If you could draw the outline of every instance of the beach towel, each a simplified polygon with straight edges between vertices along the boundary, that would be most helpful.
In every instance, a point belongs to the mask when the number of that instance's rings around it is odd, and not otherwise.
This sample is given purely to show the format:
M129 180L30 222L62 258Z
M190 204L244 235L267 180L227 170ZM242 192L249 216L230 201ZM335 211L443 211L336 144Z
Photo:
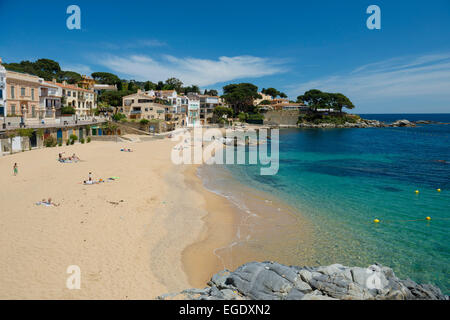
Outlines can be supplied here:
M53 206L53 204L46 202L45 202L40 201L35 204L37 205L43 205L49 207L49 206Z

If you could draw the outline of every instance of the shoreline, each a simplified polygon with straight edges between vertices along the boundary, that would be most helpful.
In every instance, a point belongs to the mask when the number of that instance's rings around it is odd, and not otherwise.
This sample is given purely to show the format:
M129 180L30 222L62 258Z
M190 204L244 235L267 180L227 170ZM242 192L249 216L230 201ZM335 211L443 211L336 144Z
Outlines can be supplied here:
M314 232L312 224L296 210L280 200L253 188L245 186L232 178L228 181L241 193L245 191L248 200L244 202L237 201L228 196L205 185L205 177L201 177L195 172L204 168L197 166L188 173L195 189L202 194L205 200L204 206L207 213L202 219L205 226L196 241L186 247L183 252L183 266L192 287L203 287L210 280L212 275L224 269L233 270L242 264L255 261L275 260L293 264L298 263L312 264L314 260L313 236ZM199 271L198 256L202 256L205 260Z
M224 264L215 253L215 249L226 246L233 241L236 230L237 212L230 202L226 199L207 190L203 185L201 178L197 176L198 165L185 169L185 178L188 186L200 194L204 200L203 207L206 213L201 219L202 228L198 234L195 241L185 246L182 252L182 258L183 268L188 278L189 283L194 286L204 286L214 273L224 268ZM198 262L201 258L201 263Z

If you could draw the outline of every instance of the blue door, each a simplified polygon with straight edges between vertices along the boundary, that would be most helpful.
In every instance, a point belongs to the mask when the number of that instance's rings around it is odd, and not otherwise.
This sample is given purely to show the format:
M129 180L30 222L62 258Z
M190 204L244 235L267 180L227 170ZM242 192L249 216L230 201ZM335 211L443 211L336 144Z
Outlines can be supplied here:
M63 134L61 129L60 128L57 132L57 139L58 143L62 142Z

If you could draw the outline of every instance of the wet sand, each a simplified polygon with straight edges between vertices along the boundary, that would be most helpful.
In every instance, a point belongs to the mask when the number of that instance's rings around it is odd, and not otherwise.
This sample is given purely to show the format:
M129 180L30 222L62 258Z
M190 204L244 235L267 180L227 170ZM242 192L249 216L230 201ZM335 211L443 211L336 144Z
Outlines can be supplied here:
M253 261L275 261L287 264L301 264L310 265L314 264L313 233L313 228L310 222L303 218L299 212L267 194L242 185L226 174L225 179L235 194L243 194L245 199L238 199L205 189L198 187L203 183L200 177L194 175L197 180L196 186L206 200L205 207L208 215L204 217L205 227L197 242L187 247L183 252L183 261L185 269L192 287L204 287L206 282L210 279L212 274L224 269L233 270L245 263ZM196 260L199 255L203 255L206 259L204 268L200 270ZM210 175L212 168L205 173L202 169L202 174Z

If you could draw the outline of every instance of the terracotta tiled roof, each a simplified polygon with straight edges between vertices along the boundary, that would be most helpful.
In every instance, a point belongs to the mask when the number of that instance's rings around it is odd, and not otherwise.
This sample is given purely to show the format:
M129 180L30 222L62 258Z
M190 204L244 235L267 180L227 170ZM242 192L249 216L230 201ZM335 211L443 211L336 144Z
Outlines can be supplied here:
M75 85L67 84L65 85L61 83L56 83L48 81L44 81L47 83L53 84L63 88L74 90L87 92L91 93L95 93L94 92L93 90L89 90L82 88L79 87Z

